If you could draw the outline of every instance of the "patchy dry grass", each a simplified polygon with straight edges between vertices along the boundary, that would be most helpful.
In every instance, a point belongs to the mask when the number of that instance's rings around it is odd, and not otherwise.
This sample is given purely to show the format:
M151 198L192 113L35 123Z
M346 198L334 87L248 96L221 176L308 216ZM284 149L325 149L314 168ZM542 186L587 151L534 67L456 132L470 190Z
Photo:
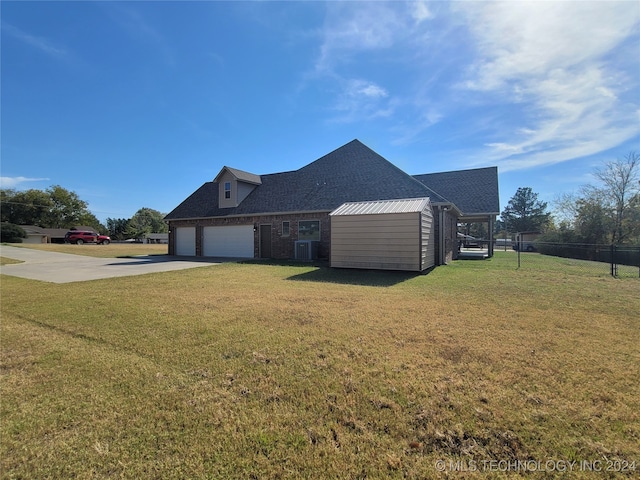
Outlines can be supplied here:
M81 245L69 244L7 244L15 247L28 248L45 251L63 253L82 255L106 258L110 258L125 257L139 255L166 255L168 252L168 245L164 244L147 244L125 243L112 243L108 245L86 244Z
M56 285L2 276L2 384L0 464L4 478L440 478L514 478L518 472L455 472L450 465L489 461L603 461L636 462L635 472L599 472L602 478L635 478L640 470L640 284L637 279L590 278L571 271L514 270L511 254L499 252L491 261L459 261L425 275L343 270L294 265L230 264L134 277ZM538 472L520 477L543 478L558 476L558 472ZM447 471L440 473L436 461L444 459ZM592 475L574 470L573 478Z
M14 264L23 263L22 261L0 256L0 265L5 265Z

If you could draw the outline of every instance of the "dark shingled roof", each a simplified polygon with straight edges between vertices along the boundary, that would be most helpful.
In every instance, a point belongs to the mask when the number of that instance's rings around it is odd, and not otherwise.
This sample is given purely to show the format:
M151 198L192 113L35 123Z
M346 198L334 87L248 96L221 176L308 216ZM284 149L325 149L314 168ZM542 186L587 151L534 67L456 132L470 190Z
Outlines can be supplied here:
M167 220L178 219L309 211L331 211L346 202L428 197L434 202L456 201L448 196L448 191L439 195L437 190L428 184L422 183L418 177L430 177L435 174L412 177L357 140L356 139L296 171L263 175L259 177L262 183L253 190L236 208L218 208L218 183L207 182L165 217ZM497 203L497 170L493 167L496 189L495 194ZM464 200L472 196L452 195ZM465 214L464 207L456 204ZM474 212L482 211L474 207Z
M500 214L498 186L498 176L497 167L487 167L475 169L417 175L413 177L431 189L441 194L445 200L454 204L466 215L479 214ZM439 201L432 198L432 202Z

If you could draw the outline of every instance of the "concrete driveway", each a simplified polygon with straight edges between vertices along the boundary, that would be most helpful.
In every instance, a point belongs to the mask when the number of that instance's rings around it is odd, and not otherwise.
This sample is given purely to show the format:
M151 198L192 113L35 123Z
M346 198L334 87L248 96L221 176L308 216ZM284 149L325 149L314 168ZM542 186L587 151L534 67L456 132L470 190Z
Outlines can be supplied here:
M23 261L24 263L0 266L0 273L7 275L55 283L66 283L126 276L140 275L149 273L171 271L219 264L232 259L198 258L170 256L166 255L150 256L138 256L127 258L101 258L79 255L49 252L26 248L0 245L0 256Z

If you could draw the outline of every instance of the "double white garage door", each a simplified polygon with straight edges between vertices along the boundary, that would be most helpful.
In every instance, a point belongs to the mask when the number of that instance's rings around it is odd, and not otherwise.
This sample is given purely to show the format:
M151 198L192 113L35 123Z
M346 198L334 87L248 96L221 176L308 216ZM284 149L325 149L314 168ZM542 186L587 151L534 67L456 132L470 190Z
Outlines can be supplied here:
M246 257L250 258L254 257L254 234L252 225L243 225L239 226L219 226L203 227L202 255L206 257ZM191 256L196 256L196 227L177 227L175 236L176 242L176 255Z

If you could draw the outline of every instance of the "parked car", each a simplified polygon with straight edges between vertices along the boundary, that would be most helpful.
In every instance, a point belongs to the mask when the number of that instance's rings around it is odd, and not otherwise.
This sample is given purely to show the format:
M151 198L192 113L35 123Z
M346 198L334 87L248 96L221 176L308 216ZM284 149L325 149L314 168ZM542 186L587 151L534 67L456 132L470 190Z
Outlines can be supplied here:
M65 236L65 243L79 244L90 243L96 243L100 245L108 245L111 241L110 237L105 235L101 235L92 231L88 231L72 230L67 232Z
M521 244L515 243L514 243L512 247L513 249L514 250L518 251L521 245L521 251L531 252L535 252L537 250L536 249L533 243L529 242L522 242Z

